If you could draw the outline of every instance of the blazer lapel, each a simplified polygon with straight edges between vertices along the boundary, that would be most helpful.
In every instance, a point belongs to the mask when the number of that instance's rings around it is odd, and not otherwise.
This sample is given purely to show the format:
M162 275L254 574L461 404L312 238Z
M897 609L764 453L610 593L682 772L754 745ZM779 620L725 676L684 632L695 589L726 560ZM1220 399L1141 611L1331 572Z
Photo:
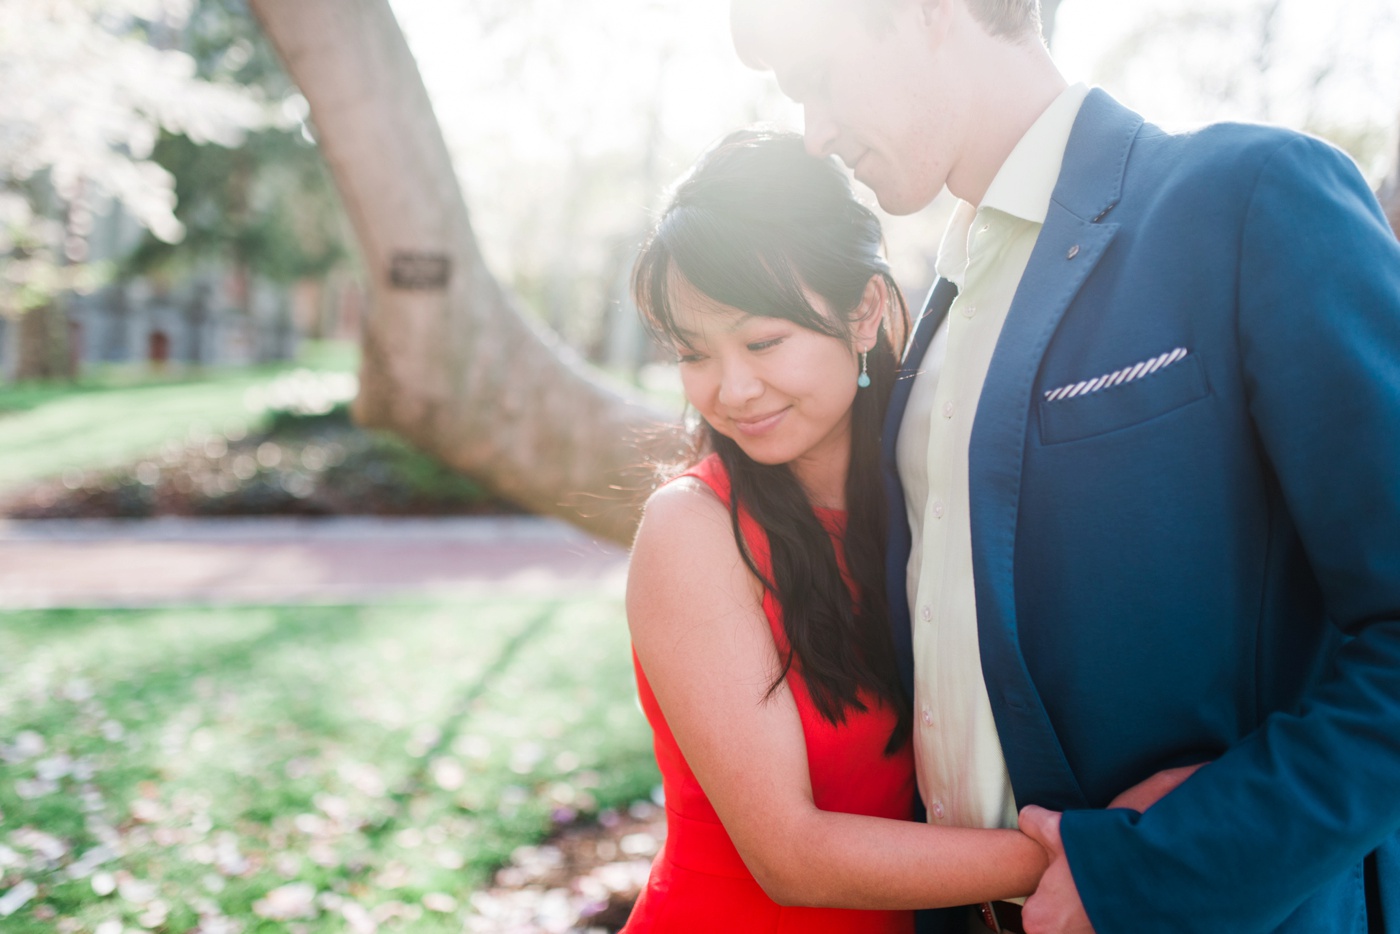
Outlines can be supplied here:
M1086 98L1072 132L1049 212L1010 308L990 364L975 416L969 455L972 538L981 659L994 714L1018 805L1035 803L1061 809L1087 806L1081 788L1072 772L1020 652L1015 597L1015 541L1024 453L1033 392L1042 359L1060 320L1116 234L1117 226L1103 221L1120 198L1128 153L1143 121L1097 89Z
M882 433L882 463L888 522L886 561L886 593L897 661L901 677L909 697L913 698L913 650L906 584L906 570L912 546L904 496L897 469L897 437L915 377L935 333L946 315L957 292L952 282L940 278L929 293L898 372L887 410Z

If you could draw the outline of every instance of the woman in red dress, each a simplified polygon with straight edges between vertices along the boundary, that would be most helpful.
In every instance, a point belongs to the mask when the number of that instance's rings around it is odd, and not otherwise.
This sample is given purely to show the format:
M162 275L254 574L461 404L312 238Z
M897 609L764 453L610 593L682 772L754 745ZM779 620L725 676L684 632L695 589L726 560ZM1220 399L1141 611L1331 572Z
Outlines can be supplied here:
M679 187L637 264L633 289L649 328L677 354L687 400L698 415L699 462L651 496L633 551L627 601L641 700L652 727L664 784L669 834L625 932L908 932L914 908L977 903L1031 893L1046 863L1040 847L1016 831L934 827L912 821L914 801L910 708L896 673L883 589L884 504L879 466L879 429L897 367L894 349L908 323L904 303L881 254L881 227L832 161L809 158L796 135L743 131L706 154Z

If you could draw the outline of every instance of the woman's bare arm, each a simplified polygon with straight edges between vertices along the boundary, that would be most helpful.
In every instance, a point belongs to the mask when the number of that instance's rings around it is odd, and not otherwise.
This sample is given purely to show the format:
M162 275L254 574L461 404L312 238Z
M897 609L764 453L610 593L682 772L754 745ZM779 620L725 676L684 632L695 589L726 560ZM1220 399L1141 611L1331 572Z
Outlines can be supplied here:
M762 606L762 588L740 557L726 508L702 483L683 481L668 485L651 498L633 550L626 604L634 647L671 730L749 869L766 892L780 903L856 908L909 908L957 905L1030 894L1045 866L1044 851L1017 831L950 828L819 810L814 804L800 719L785 684L766 700L764 696L780 665Z

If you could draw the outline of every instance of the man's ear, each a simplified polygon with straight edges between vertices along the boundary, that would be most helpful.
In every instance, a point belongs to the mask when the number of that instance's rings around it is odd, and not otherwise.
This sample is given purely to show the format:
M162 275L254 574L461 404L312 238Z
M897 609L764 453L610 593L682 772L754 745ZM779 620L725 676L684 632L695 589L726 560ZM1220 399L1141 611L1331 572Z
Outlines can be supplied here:
M955 13L954 6L965 0L914 0L918 24L927 36L936 43L949 31L952 18Z
M859 350L867 350L875 344L881 323L885 323L890 304L894 299L890 292L890 288L884 276L876 274L869 279L852 320L854 345Z

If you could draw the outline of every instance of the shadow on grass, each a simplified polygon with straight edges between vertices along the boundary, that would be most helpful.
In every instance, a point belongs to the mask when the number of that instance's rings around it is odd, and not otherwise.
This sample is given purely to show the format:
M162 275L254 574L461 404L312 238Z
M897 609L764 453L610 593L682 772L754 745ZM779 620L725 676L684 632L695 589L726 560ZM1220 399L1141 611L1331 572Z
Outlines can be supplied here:
M645 796L657 780L648 736L631 688L625 630L616 601L484 600L467 604L0 613L0 739L12 752L20 731L33 731L46 748L0 761L0 843L20 856L10 875L36 881L35 906L77 920L86 931L109 919L139 927L143 906L96 893L86 877L70 877L67 867L106 839L118 848L103 870L153 882L173 911L167 929L189 930L198 914L237 919L245 933L286 928L258 913L259 900L293 880L324 896L305 925L309 934L346 930L341 903L404 919L400 930L460 932L470 912L470 894L518 847L539 841L562 823ZM17 933L54 930L27 910L6 920ZM52 836L67 855L50 859L34 849L33 830ZM443 912L422 908L432 893L448 893L459 907ZM44 770L64 772L50 791L33 791Z

